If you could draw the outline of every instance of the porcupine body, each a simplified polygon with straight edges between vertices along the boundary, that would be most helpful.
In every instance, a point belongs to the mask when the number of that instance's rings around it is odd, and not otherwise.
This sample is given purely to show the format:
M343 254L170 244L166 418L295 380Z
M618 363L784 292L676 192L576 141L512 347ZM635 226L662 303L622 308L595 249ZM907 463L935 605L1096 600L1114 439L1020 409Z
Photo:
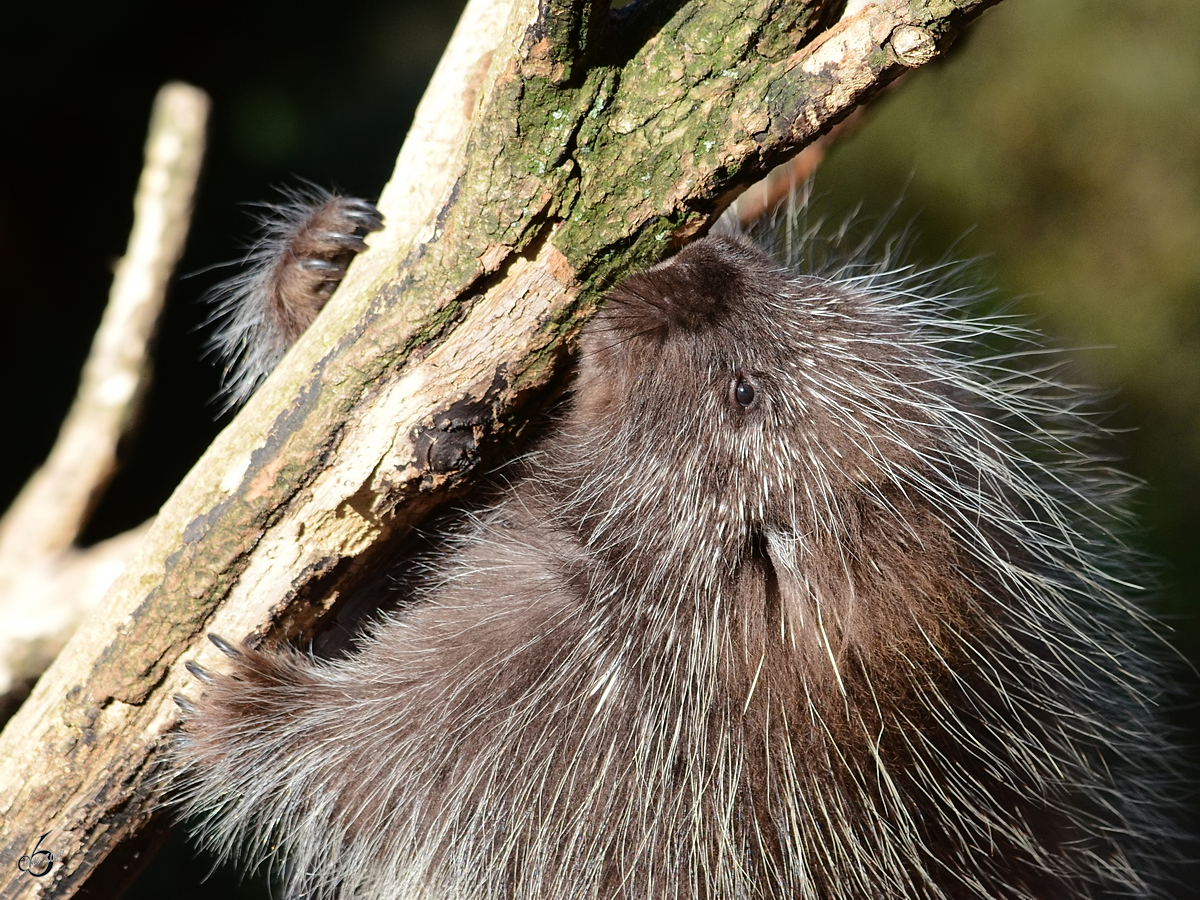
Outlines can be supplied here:
M1095 458L1094 430L1076 392L1037 370L1034 338L1005 323L967 318L940 277L855 258L806 274L778 264L741 238L712 236L618 287L583 335L573 403L495 505L436 564L416 603L376 626L351 656L331 661L229 647L231 675L207 675L203 698L187 703L178 777L186 808L217 850L285 860L290 896L378 898L706 898L1073 898L1155 896L1158 862L1175 844L1166 794L1170 756L1154 704L1161 691L1117 540L1125 481Z

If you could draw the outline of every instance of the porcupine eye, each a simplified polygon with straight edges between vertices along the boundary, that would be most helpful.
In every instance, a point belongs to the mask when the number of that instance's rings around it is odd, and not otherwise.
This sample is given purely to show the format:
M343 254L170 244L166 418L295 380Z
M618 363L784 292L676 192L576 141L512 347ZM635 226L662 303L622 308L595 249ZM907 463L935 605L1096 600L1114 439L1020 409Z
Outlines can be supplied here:
M739 375L733 381L731 387L731 398L740 408L748 410L757 405L758 399L758 391L752 382L745 376Z

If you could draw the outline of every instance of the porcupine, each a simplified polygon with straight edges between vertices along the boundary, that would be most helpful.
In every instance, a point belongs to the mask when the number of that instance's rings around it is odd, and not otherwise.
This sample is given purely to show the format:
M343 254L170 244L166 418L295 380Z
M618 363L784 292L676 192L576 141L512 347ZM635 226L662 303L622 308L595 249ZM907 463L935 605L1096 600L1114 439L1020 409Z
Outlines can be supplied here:
M212 848L284 859L289 896L383 898L1023 898L1152 896L1177 839L1171 820L1170 751L1155 704L1161 690L1146 616L1128 599L1130 556L1117 541L1128 482L1095 454L1100 434L1082 394L1039 366L1038 336L1004 319L971 317L955 271L917 270L862 246L805 269L776 261L742 236L710 235L615 288L582 335L572 402L501 495L438 560L411 606L378 623L346 659L315 660L294 650L271 655L212 638L232 659L228 676L188 665L205 684L200 700L180 698L186 729L177 752L181 801Z

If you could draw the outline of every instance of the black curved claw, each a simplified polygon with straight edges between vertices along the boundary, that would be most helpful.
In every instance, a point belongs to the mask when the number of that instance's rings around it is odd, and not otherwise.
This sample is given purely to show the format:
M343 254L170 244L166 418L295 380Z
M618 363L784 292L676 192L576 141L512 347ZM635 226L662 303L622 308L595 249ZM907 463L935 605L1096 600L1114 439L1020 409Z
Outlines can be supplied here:
M335 275L340 278L345 274L345 267L336 264L320 258L304 258L300 264L305 270L319 273L325 275Z
M214 676L208 671L194 661L186 661L185 668L195 677L206 684L212 684L215 680Z
M172 698L176 705L187 714L193 714L197 708L193 702L181 694L175 693Z
M349 204L344 213L345 218L357 224L368 232L381 230L385 224L382 214L371 204L365 201L357 200Z
M367 249L367 245L359 235L337 232L327 231L320 234L322 242L340 249L359 253Z
M234 659L240 658L243 654L241 649L235 645L218 635L213 633L208 633L207 636L210 642L226 655Z

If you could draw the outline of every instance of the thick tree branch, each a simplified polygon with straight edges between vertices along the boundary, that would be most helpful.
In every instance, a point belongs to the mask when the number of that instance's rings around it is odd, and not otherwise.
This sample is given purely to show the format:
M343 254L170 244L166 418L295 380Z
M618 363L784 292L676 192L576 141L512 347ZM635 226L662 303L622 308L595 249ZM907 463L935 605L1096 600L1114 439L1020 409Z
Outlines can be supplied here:
M156 796L150 780L175 717L169 696L193 689L180 664L189 657L218 668L224 664L200 638L206 630L252 641L309 631L386 537L410 527L451 492L462 488L472 468L520 425L523 409L562 373L569 340L592 308L602 286L632 267L660 258L677 239L702 230L730 196L787 158L903 71L942 50L972 17L996 0L893 0L871 5L827 29L828 3L766 0L638 5L601 32L603 3L513 0L502 42L459 39L507 3L472 3L456 42L463 56L440 69L434 91L455 122L438 129L424 106L400 160L436 160L440 148L454 160L424 173L405 170L382 195L390 229L355 266L330 306L194 468L160 514L141 549L105 601L105 610L79 631L0 739L0 854L14 859L52 828L52 845L63 856L51 883L56 896L67 896L83 884L90 866L145 822ZM5 896L32 896L37 890L12 867ZM461 150L446 146L447 134L466 134ZM416 197L416 212L402 208L406 197Z

